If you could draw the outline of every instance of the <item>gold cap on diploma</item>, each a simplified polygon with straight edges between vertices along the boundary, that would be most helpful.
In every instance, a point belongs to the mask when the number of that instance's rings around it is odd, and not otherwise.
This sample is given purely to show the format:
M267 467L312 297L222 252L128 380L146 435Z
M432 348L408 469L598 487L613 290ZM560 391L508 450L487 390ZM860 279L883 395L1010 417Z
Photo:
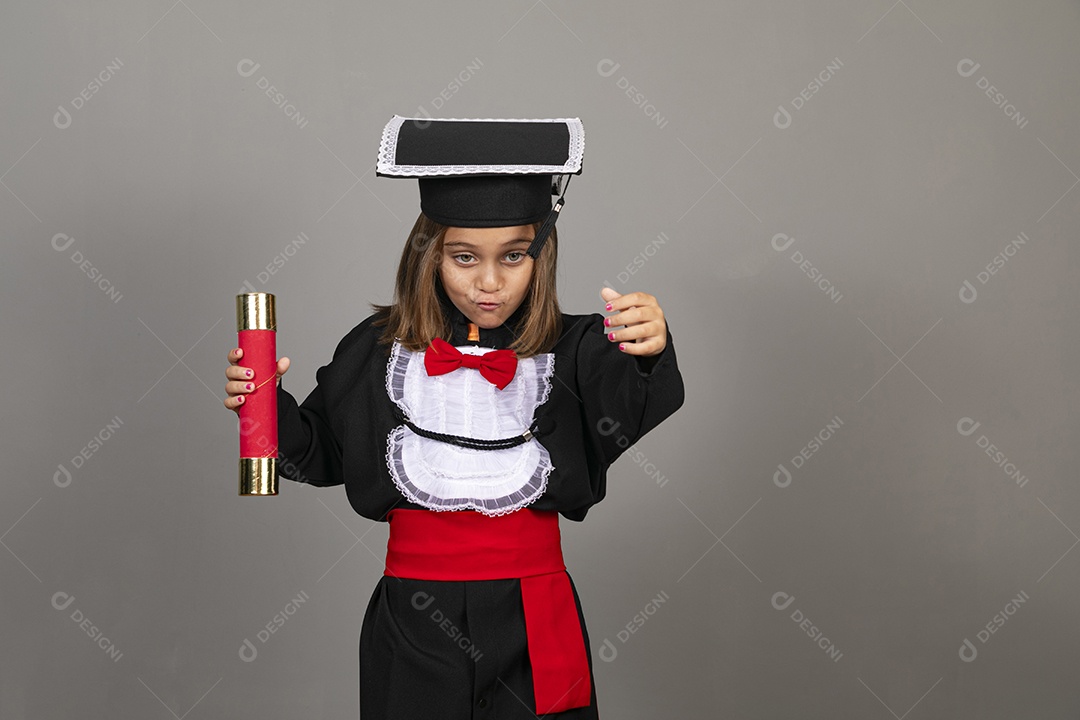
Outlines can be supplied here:
M240 293L236 297L237 330L276 330L275 298L273 294L262 292Z
M277 471L277 457L240 457L239 462L239 496L272 496L278 494ZM254 330L276 331L275 298L273 294L262 292L250 292L236 295L236 313L237 331ZM245 359L250 354L245 348ZM241 340L240 347L245 345ZM276 357L270 361L276 362Z
M277 458L240 458L239 465L239 496L270 496L278 494L277 485Z

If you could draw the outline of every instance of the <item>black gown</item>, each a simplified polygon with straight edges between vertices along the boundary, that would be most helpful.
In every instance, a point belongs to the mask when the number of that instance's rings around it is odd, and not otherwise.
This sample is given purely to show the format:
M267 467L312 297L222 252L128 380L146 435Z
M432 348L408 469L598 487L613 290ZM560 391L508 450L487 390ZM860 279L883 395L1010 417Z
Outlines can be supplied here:
M397 578L383 575L368 602L360 634L360 704L362 720L535 719L533 689L519 579L444 581ZM563 334L555 346L549 393L535 411L539 441L551 456L544 492L529 502L530 509L557 511L568 520L579 521L605 496L607 468L622 452L683 405L684 392L669 325L665 350L655 357L628 356L607 338L602 313L563 316ZM351 506L363 517L384 523L391 508L430 509L410 501L394 482L388 462L388 436L402 424L387 384L389 349L375 341L382 328L371 326L372 314L341 339L330 362L316 371L317 384L301 405L280 383L278 389L279 441L278 476L317 486L344 485ZM439 287L440 303L452 319L451 345L505 348L513 341L510 329L524 311L524 304L500 328L480 329L480 341L467 341L468 321ZM594 681L590 706L542 716L579 720L598 718ZM577 590L570 581L586 647L591 648Z

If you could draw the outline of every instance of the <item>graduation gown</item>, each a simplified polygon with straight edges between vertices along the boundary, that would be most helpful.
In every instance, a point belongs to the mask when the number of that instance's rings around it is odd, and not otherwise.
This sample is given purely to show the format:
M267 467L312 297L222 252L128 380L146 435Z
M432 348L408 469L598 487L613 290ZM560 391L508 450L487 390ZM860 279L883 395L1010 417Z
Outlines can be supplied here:
M556 511L568 520L579 521L606 495L606 469L631 445L683 405L684 391L669 324L666 347L659 355L645 358L623 353L608 337L602 314L562 315L563 334L549 353L520 359L514 383L531 383L519 395L522 426L498 437L518 434L534 414L538 435L513 451L466 451L478 455L500 452L512 459L504 468L521 481L486 498L462 499L453 508L438 503L440 469L432 466L432 459L464 460L457 446L414 435L402 425L402 408L410 409L419 427L435 430L440 405L460 407L461 395L480 404L491 385L474 369L463 368L429 381L423 372L422 355L377 344L373 313L340 340L329 363L316 370L316 386L301 404L278 384L278 476L317 486L343 485L356 513L382 523L393 508L498 513L522 507ZM382 576L367 605L360 634L360 706L363 719L462 720L468 718L533 719L533 689L519 579L441 581ZM469 321L439 287L440 302L452 321L451 344L466 352L509 347L514 337L509 329L522 316L524 304L499 328L479 330L479 341L467 341ZM544 716L578 720L597 717L595 682L590 705ZM471 435L444 423L442 431L473 437L484 412L465 412L475 432ZM570 580L587 650L591 648L577 590ZM403 378L411 366L412 398ZM416 420L426 409L429 417L425 424ZM433 400L431 387L443 393ZM435 383L417 389L416 382Z

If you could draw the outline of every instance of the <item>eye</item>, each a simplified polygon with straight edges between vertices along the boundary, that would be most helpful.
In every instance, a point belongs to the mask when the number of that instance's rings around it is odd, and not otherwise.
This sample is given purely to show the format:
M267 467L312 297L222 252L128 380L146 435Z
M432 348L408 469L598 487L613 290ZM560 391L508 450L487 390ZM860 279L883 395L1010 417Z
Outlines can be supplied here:
M472 256L471 254L467 253L461 253L450 256L454 259L458 259L463 257L467 258L471 258ZM460 260L459 260L459 262L465 262Z
M518 262L524 259L525 253L518 251L512 251L506 254L508 258L514 255L519 256L517 260L511 260L511 262Z

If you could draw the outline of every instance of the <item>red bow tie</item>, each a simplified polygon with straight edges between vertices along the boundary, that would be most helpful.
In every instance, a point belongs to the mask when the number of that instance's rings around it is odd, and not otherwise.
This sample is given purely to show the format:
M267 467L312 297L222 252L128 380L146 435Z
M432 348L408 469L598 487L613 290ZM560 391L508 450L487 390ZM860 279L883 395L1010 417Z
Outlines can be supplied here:
M465 354L443 339L436 336L425 352L425 366L429 376L448 373L462 366L479 370L481 375L502 390L512 381L516 370L517 362L516 353L511 349L502 349L490 351L481 355Z

